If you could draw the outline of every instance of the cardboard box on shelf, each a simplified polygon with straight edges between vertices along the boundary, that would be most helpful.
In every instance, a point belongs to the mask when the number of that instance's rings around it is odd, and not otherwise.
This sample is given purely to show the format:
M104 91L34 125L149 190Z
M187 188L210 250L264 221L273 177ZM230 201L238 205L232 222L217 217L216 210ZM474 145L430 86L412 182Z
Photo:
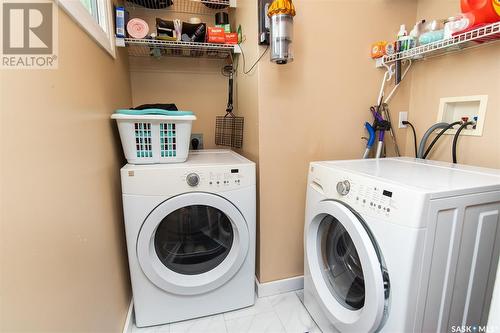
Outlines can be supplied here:
M226 41L226 36L225 32L223 28L215 27L208 27L207 30L207 42L210 43L220 43L224 44Z
M228 44L238 44L238 33L234 32L232 33L226 33L225 36L225 43Z

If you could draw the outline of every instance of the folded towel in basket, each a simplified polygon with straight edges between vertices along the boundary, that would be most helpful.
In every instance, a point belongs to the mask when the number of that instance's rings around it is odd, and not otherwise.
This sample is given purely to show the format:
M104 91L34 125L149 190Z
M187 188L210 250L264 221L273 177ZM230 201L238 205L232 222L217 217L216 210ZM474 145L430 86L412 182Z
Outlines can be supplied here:
M115 112L115 113L125 115L152 115L173 116L190 116L194 115L194 113L190 111L171 111L160 109L146 109L142 110L124 109L120 109Z
M161 103L157 103L155 104L144 104L131 109L135 110L154 109L161 109L169 111L178 111L178 109L176 105L172 103L167 104Z

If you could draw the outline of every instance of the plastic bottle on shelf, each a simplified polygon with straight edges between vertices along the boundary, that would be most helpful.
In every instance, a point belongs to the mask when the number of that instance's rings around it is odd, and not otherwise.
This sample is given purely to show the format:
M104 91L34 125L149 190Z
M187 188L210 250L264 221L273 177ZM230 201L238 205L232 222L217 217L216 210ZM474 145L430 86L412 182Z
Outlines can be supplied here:
M407 35L406 25L404 24L403 23L400 27L400 29L397 35L398 39Z
M406 50L407 38L408 33L407 32L405 23L400 26L400 29L397 35L397 39L398 47L396 47L396 49L398 52Z
M418 39L420 35L421 31L421 27L422 23L421 22L417 22L414 27L410 32L409 37L410 35L410 48L414 48L414 47L418 46Z

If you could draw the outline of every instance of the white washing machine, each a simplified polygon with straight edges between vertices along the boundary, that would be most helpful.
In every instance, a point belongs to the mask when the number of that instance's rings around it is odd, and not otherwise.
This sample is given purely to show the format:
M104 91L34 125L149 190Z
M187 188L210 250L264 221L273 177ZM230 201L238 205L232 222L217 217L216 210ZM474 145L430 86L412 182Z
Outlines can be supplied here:
M368 160L317 162L311 164L309 171L305 223L305 273L304 304L323 332L453 332L453 326L486 326L500 250L500 175L497 171L414 159Z
M187 162L178 164L138 165L126 165L121 171L125 223L128 254L132 285L136 326L141 327L180 321L223 312L254 305L256 216L256 189L255 164L234 152L223 150L207 150L207 151L191 152Z

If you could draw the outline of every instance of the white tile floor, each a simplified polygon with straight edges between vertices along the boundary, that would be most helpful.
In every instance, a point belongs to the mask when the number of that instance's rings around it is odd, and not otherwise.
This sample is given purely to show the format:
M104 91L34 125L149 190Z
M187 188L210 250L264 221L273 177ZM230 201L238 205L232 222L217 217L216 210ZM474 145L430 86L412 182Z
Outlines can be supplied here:
M320 331L302 304L303 291L296 291L269 297L257 298L254 306L222 314L160 326L142 328L132 327L132 333L266 333L277 333L281 332L288 333L320 333Z

